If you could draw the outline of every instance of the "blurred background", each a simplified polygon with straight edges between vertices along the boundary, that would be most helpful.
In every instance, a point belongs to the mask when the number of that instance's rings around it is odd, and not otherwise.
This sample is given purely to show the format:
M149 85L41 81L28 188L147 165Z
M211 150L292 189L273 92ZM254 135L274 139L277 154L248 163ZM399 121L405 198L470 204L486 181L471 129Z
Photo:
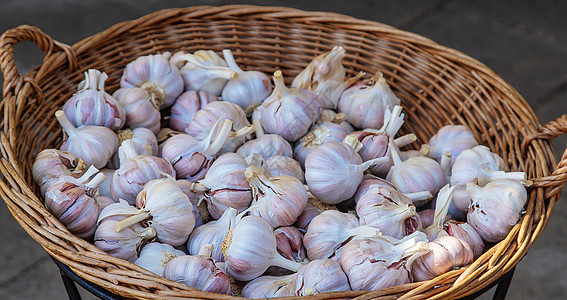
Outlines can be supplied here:
M141 0L131 1L109 0L94 1L60 0L0 0L0 33L23 24L35 25L56 40L71 45L119 22L137 18L160 9L202 5L248 4L291 7L312 11L329 11L380 22L427 37L442 45L456 49L484 63L520 92L530 105L543 125L567 112L567 1L539 1L449 0L351 1L329 0L304 1L284 0L254 1L159 1ZM57 267L38 243L31 239L12 217L4 203L0 207L0 264L0 299L63 299L67 298ZM542 235L517 267L508 295L508 299L564 299L567 291L567 214L567 200L564 195L556 205L551 220ZM43 53L28 41L16 46L16 61L21 75L42 62ZM559 158L567 146L567 138L561 137L553 141L556 153ZM88 292L80 290L84 299L95 299ZM495 289L480 297L489 300Z

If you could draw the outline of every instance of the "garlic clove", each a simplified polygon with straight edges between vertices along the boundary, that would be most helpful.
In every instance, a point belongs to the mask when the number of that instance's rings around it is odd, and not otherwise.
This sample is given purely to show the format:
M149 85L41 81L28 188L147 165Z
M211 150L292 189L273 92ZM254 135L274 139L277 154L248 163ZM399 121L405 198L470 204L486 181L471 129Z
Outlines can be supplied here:
M447 233L451 236L455 237L468 244L471 248L473 252L474 259L478 258L483 253L484 247L484 243L481 237L472 226L468 223L451 220L445 223L445 229Z
M277 228L274 232L276 238L277 248L278 253L282 255L284 258L295 261L301 263L305 262L306 258L306 251L303 245L303 236L296 227L289 226Z
M94 240L94 244L96 247L114 257L130 261L135 261L137 254L137 250L141 248L143 244L150 240L156 236L156 230L152 227L144 227L140 224L136 224L125 229L119 232L115 231L115 225L125 218L124 216L117 216L115 217L103 219L99 224L96 230Z

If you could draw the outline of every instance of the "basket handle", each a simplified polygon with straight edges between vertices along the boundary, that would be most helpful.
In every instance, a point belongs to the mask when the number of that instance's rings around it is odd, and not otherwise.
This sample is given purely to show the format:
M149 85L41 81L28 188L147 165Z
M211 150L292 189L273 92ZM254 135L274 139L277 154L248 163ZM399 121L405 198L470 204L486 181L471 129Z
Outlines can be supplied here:
M551 189L546 191L545 198L550 198L556 195L560 194L567 180L567 148L561 158L557 166L550 176L533 179L533 187L546 187ZM526 153L528 145L536 139L552 140L558 136L567 133L567 114L566 114L548 123L537 132L527 137L521 145L523 153Z
M54 47L57 47L65 52L68 60L70 71L76 70L77 62L75 54L71 47L63 43L54 40L35 26L26 25L22 25L15 28L10 29L0 36L0 67L4 77L4 81L2 94L5 99L10 89L14 89L15 95L21 89L24 83L29 83L35 90L38 94L38 98L43 98L42 92L35 80L31 78L22 76L18 71L15 63L14 52L14 46L23 41L31 41L45 53L44 61L53 54Z

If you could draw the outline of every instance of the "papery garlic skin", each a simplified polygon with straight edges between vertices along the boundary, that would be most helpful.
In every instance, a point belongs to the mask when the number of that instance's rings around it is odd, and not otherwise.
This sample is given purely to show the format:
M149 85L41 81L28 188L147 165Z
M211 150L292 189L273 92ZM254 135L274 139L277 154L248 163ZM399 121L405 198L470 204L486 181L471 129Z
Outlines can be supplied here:
M467 221L485 241L492 243L497 242L505 238L514 225L519 221L520 215L527 200L527 192L525 188L519 181L508 179L500 179L487 183L484 187L480 187L471 182L467 186L467 191L471 197L472 203L467 216Z
M185 255L171 259L165 267L163 275L166 279L177 281L205 292L225 294L230 295L232 291L229 278L225 271L216 267L215 262L209 257L202 255Z
M121 130L118 132L119 146L126 140L132 140L135 147L136 153L140 155L157 156L159 155L159 148L156 136L152 131L146 128L142 127L137 127L139 128ZM121 145L117 152L113 155L111 159L108 163L106 167L109 168L118 169L120 166L120 160L119 156L120 150Z
M100 195L95 197L95 199L101 210L108 206L112 204L118 203L118 201L106 196L102 196Z
M275 134L266 134L256 139L248 141L239 147L235 152L245 157L255 153L259 154L267 160L272 157L277 155L280 156L293 157L293 150L290 144L284 139L280 136Z
M248 298L254 299L278 297L294 296L294 281L296 274L281 276L262 276L255 279L247 283L242 290L241 296Z
M478 258L483 253L484 247L484 243L481 236L477 233L475 229L468 223L451 220L444 224L445 230L449 235L457 238L467 243L471 248L473 252L474 259Z
M309 296L329 292L350 291L351 289L347 276L337 261L329 259L318 259L310 262L300 268L296 275L294 283L295 291L295 295L300 296Z
M270 157L266 162L267 166L271 176L279 176L284 175L291 176L299 180L300 182L305 183L305 175L300 163L293 159L294 158L278 155Z
M329 142L341 142L349 132L339 125L331 122L323 122L323 123L312 126L309 132L298 140L295 145L293 153L293 156L303 167L308 154L322 144Z
M179 71L169 60L172 55L168 52L145 56L141 56L126 65L120 83L120 88L126 88L139 87L145 89L149 94L153 96L158 105L161 109L171 106L183 90L183 80Z
M440 162L443 153L447 151L451 152L451 167L454 164L456 159L464 150L472 148L479 145L470 129L463 125L446 125L440 129L435 135L431 137L428 144L429 148L429 152L428 157L432 158Z
M210 244L213 245L212 258L215 262L224 262L224 257L221 248L222 243L229 230L234 226L236 222L237 210L229 207L218 220L214 220L206 223L194 229L188 238L186 246L189 254L193 255L197 255L202 246Z
M317 122L315 123L319 124L325 122L332 122L340 125L341 126L350 133L354 132L355 130L353 126L345 120L346 120L346 115L343 113L337 113L333 110L329 109L324 109L321 114L321 116Z
M43 149L36 157L32 167L32 175L36 184L41 187L42 194L45 194L48 188L62 176L80 177L84 172L86 167L84 162L74 155L68 152L55 149Z
M433 241L428 243L430 251L416 259L412 267L411 273L415 281L422 281L429 280L441 275L454 268L466 265L473 261L473 253L471 247L466 243L454 237L446 235L439 236Z
M89 69L85 74L85 80L79 84L79 91L74 94L63 106L62 110L69 119L73 126L78 127L84 125L104 126L113 130L117 130L123 127L126 120L126 111L116 99L104 91L104 81L108 78L107 74L94 69Z
M194 116L197 111L205 107L209 103L220 100L220 98L213 96L205 91L189 91L181 94L171 108L171 113L169 121L169 124L172 129L179 131L184 131L192 121Z
M139 256L133 263L148 270L157 275L162 276L166 265L173 258L185 255L183 251L178 250L174 248L170 245L156 242L152 242L144 246L140 252Z
M176 180L177 185L181 188L182 192L187 196L193 206L192 212L195 218L195 228L200 226L209 221L210 217L209 213L206 207L206 203L202 202L199 196L192 189L194 183L190 181L182 179L178 179L180 180Z
M338 111L344 113L347 117L347 121L357 128L371 128L378 129L382 127L385 121L383 117L387 109L392 110L395 105L400 105L400 100L393 92L383 76L382 72L377 72L373 78L369 81L364 83L354 85L345 90L340 97L338 104Z
M284 258L295 261L301 263L306 262L306 251L303 245L303 236L298 229L292 226L284 226L286 227L281 227L274 230L274 234L276 238L277 246L277 250Z
M147 91L141 88L134 87L132 88L119 88L113 95L125 109L126 117L125 125L132 129L141 128L146 128L150 130L156 135L160 128L161 115L158 104L155 100L154 96Z
M236 78L238 74L229 69L225 61L215 52L211 50L198 50L191 54L182 51L176 52L171 58L172 63L179 68L184 81L185 91L203 91L215 96L220 96L222 91L229 79Z

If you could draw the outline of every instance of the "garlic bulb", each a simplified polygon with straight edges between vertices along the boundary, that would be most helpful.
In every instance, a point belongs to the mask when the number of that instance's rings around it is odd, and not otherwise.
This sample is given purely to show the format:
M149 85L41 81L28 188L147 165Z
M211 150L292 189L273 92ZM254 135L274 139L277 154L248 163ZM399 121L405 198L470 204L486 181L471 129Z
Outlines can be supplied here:
M247 164L244 158L238 154L234 153L225 153L217 158L213 163L204 178L194 185L192 189L203 197L207 204L208 210L212 218L217 219L230 207L237 209L238 211L242 211L249 207L252 200L252 191L245 175Z
M248 298L254 299L278 297L294 296L294 281L297 276L295 272L294 274L282 276L261 276L247 283L242 290L241 296Z
M299 263L285 259L276 251L276 239L271 226L263 219L257 216L246 216L236 223L235 227L229 231L223 242L222 249L229 275L239 281L248 281L261 275L270 266L276 266L293 271L298 271L301 265Z
M246 142L238 148L236 152L244 157L247 157L252 154L260 154L263 158L267 160L272 157L277 155L280 156L293 157L293 150L290 144L282 137L276 134L264 134L263 129L258 120L257 120L253 120L256 130L256 139Z
M329 292L346 291L350 291L351 289L347 276L337 261L329 259L319 259L310 262L300 268L294 281L295 295L300 296L309 296Z
M187 180L181 179L176 181L177 185L181 188L182 192L188 197L190 201L193 206L192 212L195 218L195 228L196 228L208 222L210 218L210 216L204 201L200 201L200 198L192 189L194 183Z
M359 186L352 200L354 200L354 203L357 203L360 198L366 193L371 185L377 185L381 187L389 188L399 192L399 190L391 183L381 178L375 176L371 174L365 174L362 181ZM406 193L401 193L406 197L410 199L414 203L424 202L429 202L434 196L428 191L422 191L424 192ZM346 201L342 203L349 203Z
M446 181L445 174L439 163L432 159L427 157L414 157L402 162L398 154L398 150L391 142L389 146L392 150L392 156L394 163L387 175L386 179L396 186L401 193L409 193L427 191L434 195L444 186ZM426 202L420 201L413 204L420 205L426 204Z
M346 115L343 113L337 113L333 110L328 109L324 109L321 114L321 116L317 122L316 123L318 124L326 122L332 122L338 124L344 128L350 133L355 131L355 130L351 124L346 121Z
M215 262L224 262L224 257L221 248L222 243L229 230L235 225L238 212L236 209L229 207L218 220L214 220L206 223L194 229L190 235L186 245L189 254L196 255L203 246L209 244L213 245L212 257Z
M192 205L187 196L185 195L172 177L150 180L136 198L136 205L140 212L116 224L115 228L117 232L141 222L145 223L149 226L155 228L157 241L169 244L175 247L179 246L185 243L193 229L195 222L195 218L192 213Z
M313 125L308 133L297 141L294 148L293 154L294 159L298 161L303 167L305 164L305 160L309 153L321 145L328 142L341 142L349 132L338 124L330 122L325 122Z
M373 291L396 286L412 282L412 277L411 273L415 260L428 253L429 249L426 238L422 232L413 232L415 233L400 240L386 236L351 240L344 248L340 260L340 265L347 275L351 286L352 290L369 291Z
M126 120L126 111L116 99L104 91L104 81L108 78L107 74L94 69L89 69L85 74L85 80L79 84L79 90L64 104L62 109L69 120L74 127L78 127L84 125L102 126L107 127L113 130L117 130L123 127Z
M176 172L178 178L183 178L192 181L203 179L209 168L215 155L220 151L228 136L233 122L229 120L219 120L214 126L207 137L201 141L189 135L183 134L175 135L165 141L162 150L162 157L168 161L172 165Z
M258 118L260 123L266 132L280 135L289 142L295 141L306 134L311 126L319 119L322 109L322 102L318 95L305 89L293 88L287 88L281 71L277 70L273 77L275 84L274 90L257 109L253 118Z
M135 150L139 155L158 156L159 152L158 144L157 139L154 133L150 130L143 127L139 127L134 129L128 129L120 130L118 133L119 146L126 140L131 140L135 146ZM120 167L120 160L119 155L121 146L115 154L114 154L110 160L107 165L108 168L114 168L116 169Z
M307 229L306 233L303 240L309 259L313 260L318 259L331 259L338 260L341 255L342 249L347 242L355 238L368 237L382 235L378 229L371 226L361 226L359 220L353 215L348 213L344 213L334 210L328 210L323 212L319 215L313 218Z
M36 184L40 186L43 195L47 189L62 176L80 177L84 172L86 167L85 162L68 152L55 149L44 149L37 155L32 167L32 175Z
M341 62L345 55L345 49L341 46L334 46L331 51L319 55L312 60L301 73L298 74L294 79L291 86L295 88L307 89L316 93L324 100L324 107L328 109L336 109L341 94L350 83L345 81L346 77L346 71Z
M467 221L485 241L493 243L497 242L505 238L514 225L518 222L520 215L527 200L527 192L524 186L518 180L504 179L498 179L488 183L483 187L478 186L472 182L467 185L467 191L471 198L472 202L467 217Z
M280 255L287 259L302 263L306 261L306 251L303 245L303 236L298 229L292 226L287 226L285 227L281 227L274 230L274 234L276 238L277 250Z
M446 125L440 129L435 135L431 137L429 144L422 145L422 149L427 146L429 154L427 156L440 162L444 152L449 151L452 157L451 166L452 167L456 159L462 151L472 148L479 145L470 129L463 125Z
M155 95L150 93L144 89L135 87L131 88L119 88L113 95L125 109L126 117L125 125L132 129L143 127L149 129L155 134L159 131L161 123L161 114L159 109L159 105L155 100Z
M269 77L263 73L258 71L243 71L238 65L229 49L223 50L223 55L230 69L239 75L230 79L222 91L222 100L237 104L245 111L247 115L251 115L256 106L260 105L268 95L272 92L272 88Z
M178 67L183 78L185 89L187 91L202 91L215 96L220 96L222 91L229 79L237 78L239 74L229 69L225 61L215 52L211 50L198 50L191 54L181 51L175 53L171 58L172 63Z
M209 103L220 100L220 98L212 95L204 91L194 91L192 90L181 94L171 108L171 113L169 121L169 124L172 129L179 131L184 131L192 121L194 116L197 111L205 107Z
M308 200L308 196L303 183L293 177L284 175L268 178L264 175L260 169L254 166L249 166L244 173L244 174L252 189L252 195L253 199L249 211L253 215L259 216L266 220L272 227L288 226L293 224L306 206Z
M385 235L391 236L400 239L421 229L422 225L414 205L411 200L394 189L371 185L366 193L360 197L356 205L356 212L360 219L360 225L369 225L378 229Z
M354 195L358 186L362 180L363 172L371 166L380 163L388 162L388 157L379 158L370 160L363 163L361 158L354 147L358 147L360 144L355 137L347 136L344 143L334 142L326 143L321 145L307 156L305 163L305 177L311 193L322 202L330 204L335 204L348 199Z
M278 155L271 157L266 161L267 167L271 176L278 176L285 175L294 177L300 181L300 182L305 183L305 176L300 164L294 158Z
M473 253L471 247L466 243L454 237L446 235L438 236L434 241L427 243L430 251L416 259L413 264L411 271L411 273L415 281L422 281L429 280L441 275L454 268L470 264L473 260Z
M478 258L483 253L484 247L484 243L481 236L477 233L475 229L468 223L451 220L452 221L445 222L444 227L448 235L455 237L467 243L471 248L473 252L474 259Z
M434 218L432 224L424 229L429 241L434 241L438 235L442 234L446 234L446 232L441 233L444 229L444 220L446 219L453 195L454 191L456 187L451 187L447 183L439 192L435 204L435 211Z
M84 176L78 179L68 178L62 180L52 185L45 194L45 207L72 233L81 238L88 239L95 233L97 219L100 212L100 207L96 201L97 187L105 178L104 174L98 173L92 180L88 181L97 171L93 166Z
M136 198L146 183L151 180L161 178L167 175L175 176L175 171L168 161L160 157L145 155L139 155L136 151L136 147L133 140L125 140L119 150L120 164L120 168L114 172L110 184L110 191L113 199L125 199L129 204L134 205L136 201Z
M320 215L323 211L328 210L338 210L334 205L326 204L315 198L310 197L306 206L302 213L298 216L297 220L293 225L304 234L307 230L308 226L314 217Z
M152 242L144 246L140 252L139 256L133 263L148 270L159 276L163 276L164 270L167 263L173 258L186 255L183 251L178 250L174 248L170 245L156 242Z
M110 158L118 148L118 139L115 133L109 128L101 126L94 126L86 125L76 128L71 124L69 120L65 115L63 111L60 110L55 113L57 120L58 120L67 136L60 148L60 150L69 152L84 160L87 165L93 165L99 169L104 167Z
M383 76L382 72L377 72L371 80L363 83L353 85L343 92L338 103L338 110L347 116L347 121L357 128L371 128L378 129L382 127L385 121L383 117L388 109L392 110L395 105L400 105L400 100L393 92Z
M201 250L198 255L189 255L179 256L172 259L166 264L163 275L167 279L177 281L205 292L225 294L229 295L232 291L229 278L225 271L217 267L215 263L210 257L212 249L205 249Z
M168 52L160 54L141 56L126 65L120 83L121 88L139 87L145 90L150 94L161 109L171 106L175 100L183 91L183 79L177 67L170 62L171 54Z

